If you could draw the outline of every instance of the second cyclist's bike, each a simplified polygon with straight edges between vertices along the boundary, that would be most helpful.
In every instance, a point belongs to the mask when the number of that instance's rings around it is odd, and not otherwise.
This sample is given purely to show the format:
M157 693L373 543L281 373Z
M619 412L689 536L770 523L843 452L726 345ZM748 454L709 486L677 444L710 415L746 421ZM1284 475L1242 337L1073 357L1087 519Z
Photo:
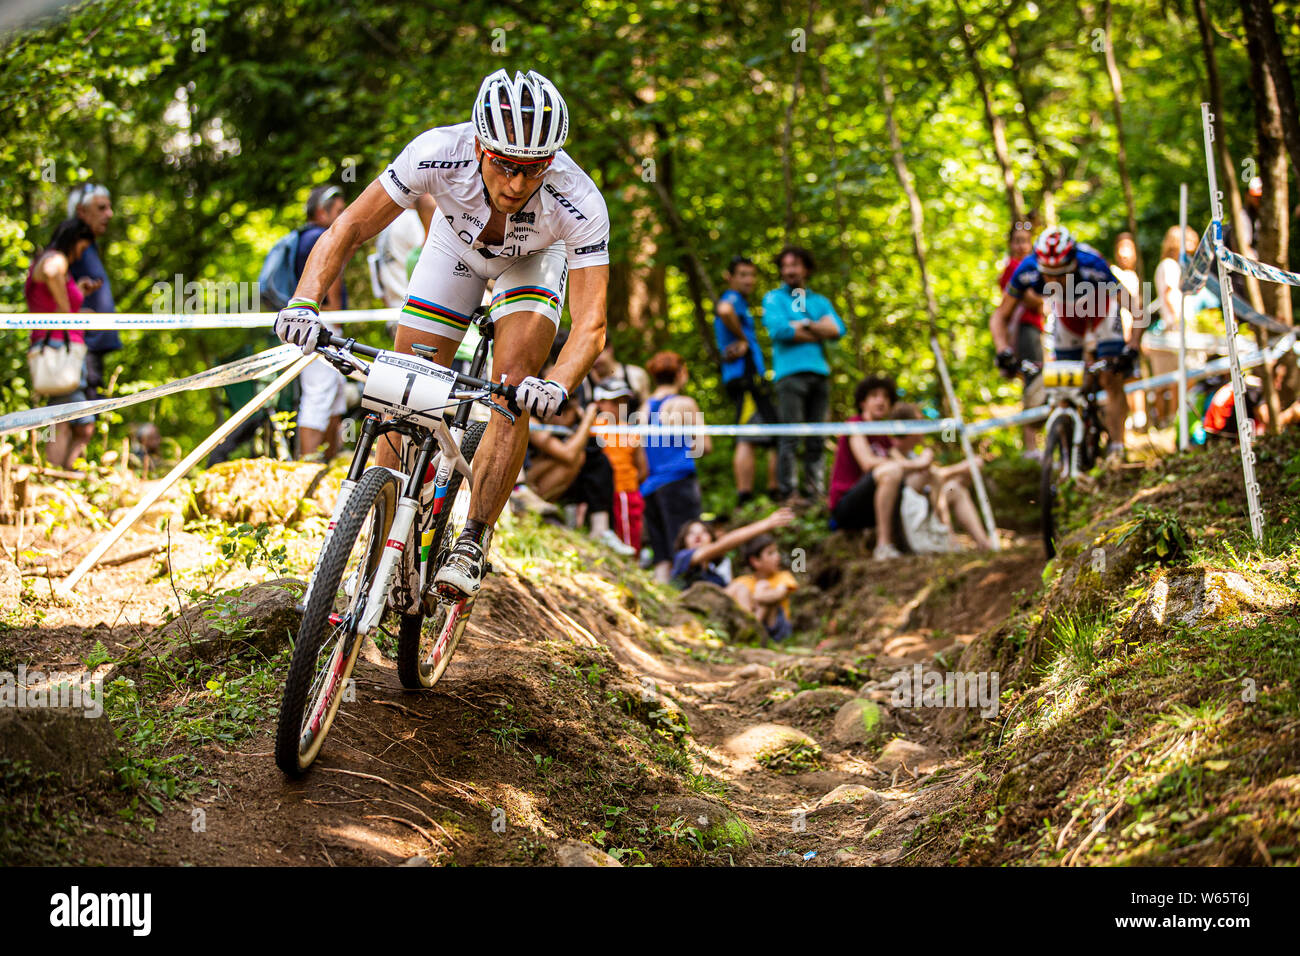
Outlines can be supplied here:
M435 364L418 345L419 355L374 349L323 331L317 351L345 375L360 373L365 379L362 403L366 413L347 476L341 485L321 551L303 599L303 613L283 694L275 745L276 764L289 776L302 775L318 756L343 701L363 641L377 631L396 641L398 673L404 688L431 688L441 678L458 644L473 606L474 595L451 604L440 599L431 582L451 548L453 524L464 518L473 458L486 426L469 418L476 402L513 423L518 414L513 387L482 380L494 330L481 308L470 318L482 335L466 375ZM400 448L401 471L366 465L372 450L380 440Z
M1099 385L1098 374L1111 366L1109 359L1088 364L1082 361L1047 361L1041 367L1050 412L1044 426L1045 442L1041 463L1040 500L1043 539L1047 558L1052 559L1056 553L1060 491L1066 480L1075 479L1091 470L1101 458L1107 435L1097 398ZM1021 369L1029 376L1040 371L1040 366L1025 362Z

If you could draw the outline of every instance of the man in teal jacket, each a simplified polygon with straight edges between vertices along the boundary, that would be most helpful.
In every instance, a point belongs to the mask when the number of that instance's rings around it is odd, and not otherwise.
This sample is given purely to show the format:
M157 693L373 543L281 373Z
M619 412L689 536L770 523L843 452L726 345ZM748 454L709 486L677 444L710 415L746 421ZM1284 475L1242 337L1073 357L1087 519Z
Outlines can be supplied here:
M827 298L806 288L806 283L814 269L813 258L807 250L789 245L777 255L775 262L783 285L765 294L763 301L764 322L773 341L773 367L779 414L783 423L818 422L825 420L829 402L829 366L824 343L837 341L845 334L845 326ZM803 437L803 480L796 484L796 452L800 437L788 436L779 439L778 482L780 495L787 499L795 496L797 487L800 496L811 501L818 500L823 496L824 453L822 436Z

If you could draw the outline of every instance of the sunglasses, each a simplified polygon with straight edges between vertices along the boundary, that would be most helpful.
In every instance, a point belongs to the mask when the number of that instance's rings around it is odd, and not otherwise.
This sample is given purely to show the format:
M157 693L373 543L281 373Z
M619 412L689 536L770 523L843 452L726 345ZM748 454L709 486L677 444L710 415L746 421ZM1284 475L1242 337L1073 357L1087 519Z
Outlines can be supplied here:
M553 156L538 160L523 162L512 161L485 149L484 151L495 168L508 178L521 174L527 179L533 180L541 178L546 172L554 160Z

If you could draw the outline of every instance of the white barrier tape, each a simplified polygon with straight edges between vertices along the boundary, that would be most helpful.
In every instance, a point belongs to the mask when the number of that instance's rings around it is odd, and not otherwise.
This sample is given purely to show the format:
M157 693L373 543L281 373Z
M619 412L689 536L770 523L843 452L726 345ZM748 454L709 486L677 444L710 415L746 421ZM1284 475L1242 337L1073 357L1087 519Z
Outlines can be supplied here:
M267 328L273 326L277 312L250 312L225 314L173 313L105 313L79 312L75 313L0 313L0 329L57 329L112 330L158 328L220 329L240 328ZM332 323L346 324L353 323L399 321L402 312L396 309L360 309L322 312L322 319Z
M1186 336L1186 344L1189 351L1221 352L1227 349L1227 338L1205 333L1197 333L1189 331ZM1180 336L1172 333L1145 333L1142 339L1142 347L1160 351L1178 352L1180 348ZM1247 345L1254 345L1252 341Z
M955 441L960 424L953 417L935 420L886 420L870 422L839 422L742 425L593 425L590 431L594 437L631 434L675 438L704 434L725 437L835 436L856 434L898 436L949 433ZM1045 420L1052 406L1042 405L1012 414L967 423L966 428L969 434L978 434ZM1177 371L1125 383L1125 392L1130 393L1175 384L1179 377ZM1187 376L1189 383L1222 374L1230 366L1227 358L1214 361ZM1296 334L1292 333L1268 350L1268 360L1273 361L1288 350L1297 349ZM1265 355L1257 350L1241 355L1241 367L1256 367L1264 361ZM530 429L561 434L573 434L570 427L530 422Z
M1236 272L1253 275L1257 278L1276 283L1293 286L1300 286L1300 274L1281 269L1238 254L1225 247L1223 251L1225 264Z
M1183 272L1180 282L1180 291L1185 295L1200 292L1205 286L1213 266L1215 241L1213 233L1214 222L1212 220L1204 231L1193 257L1189 261L1185 252L1180 253L1179 262Z
M298 346L282 345L250 357L204 371L177 381L131 394L106 399L47 406L25 410L0 417L0 436L68 421L86 416L114 410L183 391L219 387L259 378L280 371L303 355Z

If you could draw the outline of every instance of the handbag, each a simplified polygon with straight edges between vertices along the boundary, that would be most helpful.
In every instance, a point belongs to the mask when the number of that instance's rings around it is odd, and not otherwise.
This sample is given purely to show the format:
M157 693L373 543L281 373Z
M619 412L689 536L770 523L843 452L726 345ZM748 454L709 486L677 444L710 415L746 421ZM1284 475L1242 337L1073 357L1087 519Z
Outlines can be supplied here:
M65 396L80 389L87 350L85 342L73 342L67 330L60 330L63 335L63 343L52 343L50 334L29 349L27 356L33 392L38 395L51 398Z

